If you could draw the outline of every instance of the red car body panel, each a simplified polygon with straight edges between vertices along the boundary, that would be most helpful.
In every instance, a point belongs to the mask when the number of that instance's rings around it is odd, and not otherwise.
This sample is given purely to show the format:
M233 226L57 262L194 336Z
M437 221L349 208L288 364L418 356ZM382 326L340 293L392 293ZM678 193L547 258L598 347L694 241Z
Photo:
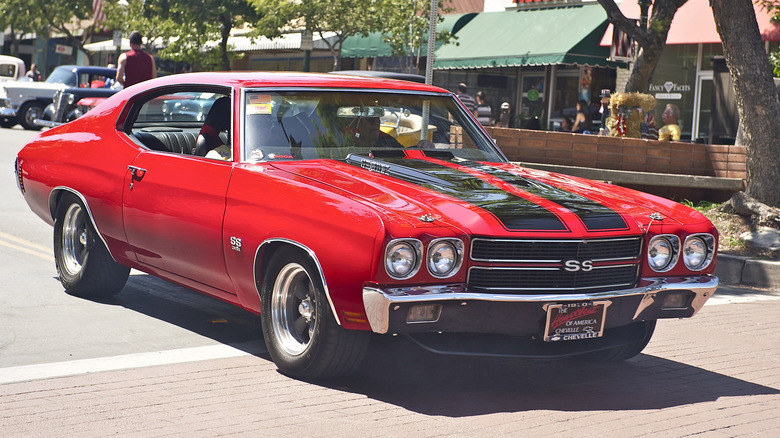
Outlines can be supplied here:
M257 287L263 279L266 253L276 245L291 243L305 249L316 260L336 321L346 329L371 330L364 300L365 287L465 285L470 268L476 264L466 256L458 273L444 281L422 271L409 280L395 280L383 269L384 249L391 237L415 237L426 243L438 238L456 236L470 249L472 238L595 239L654 234L711 234L717 240L717 231L704 216L685 206L647 194L584 179L518 167L509 163L489 163L493 170L487 171L484 163L463 164L429 156L419 151L407 151L404 160L465 175L541 208L559 220L563 229L514 230L491 212L457 196L340 160L264 161L254 163L214 160L150 150L121 130L135 99L191 83L224 87L233 96L232 132L241 133L242 90L270 88L397 90L407 93L444 93L438 88L400 81L291 73L247 73L186 75L186 81L175 75L143 83L115 94L75 121L41 133L19 153L18 166L25 199L36 214L52 225L58 187L73 191L83 198L95 226L115 261L242 306L259 314L262 305ZM530 180L583 197L615 212L615 228L591 229L572 208L543 196L541 191L526 190L514 183L513 178ZM712 275L714 264L694 274L679 263L664 276ZM642 260L639 287L659 276ZM240 135L233 138L233 156L239 157L245 146ZM645 239L641 259L648 243Z

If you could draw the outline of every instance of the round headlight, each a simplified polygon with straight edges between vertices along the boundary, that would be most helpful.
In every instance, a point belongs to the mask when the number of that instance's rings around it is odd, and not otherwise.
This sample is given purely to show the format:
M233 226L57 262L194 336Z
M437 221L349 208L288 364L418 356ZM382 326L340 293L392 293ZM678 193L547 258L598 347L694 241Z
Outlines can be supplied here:
M392 241L386 248L385 265L387 273L392 277L398 279L404 279L413 276L419 268L419 259L418 242L407 240Z
M428 269L432 276L439 278L445 278L454 275L457 271L460 265L462 249L462 243L458 240L446 239L448 240L440 240L432 242L428 251L427 263Z
M683 259L685 264L688 269L696 271L704 268L709 265L709 251L707 243L702 236L690 236L686 240L683 249Z
M648 246L648 262L650 266L654 271L661 272L667 271L673 267L678 249L679 249L676 236L663 235L653 237Z

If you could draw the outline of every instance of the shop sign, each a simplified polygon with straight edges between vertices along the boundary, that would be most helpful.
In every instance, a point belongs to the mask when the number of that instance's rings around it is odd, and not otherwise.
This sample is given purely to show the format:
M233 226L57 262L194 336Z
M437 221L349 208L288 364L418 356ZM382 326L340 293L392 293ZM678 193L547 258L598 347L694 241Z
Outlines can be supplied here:
M683 85L677 84L671 81L667 81L663 84L650 84L649 88L649 92L653 94L656 99L677 100L682 99L682 93L689 92L691 91L691 85Z
M55 53L59 54L60 55L65 55L69 56L73 54L73 47L71 46L56 44L55 47Z

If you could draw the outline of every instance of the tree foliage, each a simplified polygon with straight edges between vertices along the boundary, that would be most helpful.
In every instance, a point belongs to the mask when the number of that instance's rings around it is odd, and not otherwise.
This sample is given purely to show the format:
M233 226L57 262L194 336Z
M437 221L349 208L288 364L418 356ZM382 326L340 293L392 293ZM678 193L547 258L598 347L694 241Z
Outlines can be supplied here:
M282 0L249 0L255 7L262 18L255 23L257 34L272 38L277 37L286 32L306 30L319 36L330 50L333 60L333 70L340 70L340 51L343 43L348 37L379 32L383 33L387 42L393 47L394 55L410 54L409 47L421 47L420 39L428 29L430 2L425 0L302 0L298 1ZM439 7L450 0L437 0ZM441 38L449 38L449 33L442 33Z
M90 42L94 34L101 31L101 27L93 24L93 17L92 0L0 0L0 23L4 29L9 26L17 33L33 33L44 36L61 35L72 43L79 50L84 52L84 44Z
M150 50L158 49L163 57L176 61L186 61L197 70L230 70L228 40L232 29L242 24L245 20L254 21L257 17L255 9L245 0L130 0L113 4L107 10L107 24L110 28L120 30L126 35L135 30L140 30L151 44L146 43ZM213 41L219 41L218 45L214 46Z
M639 49L632 72L626 85L625 91L630 92L634 91L646 93L649 88L650 80L665 46L667 37L672 20L677 10L688 0L655 0L647 3L652 3L651 13L649 14L646 28L642 28L636 19L625 17L614 0L597 0L607 13L609 21L617 28L629 35L638 44Z

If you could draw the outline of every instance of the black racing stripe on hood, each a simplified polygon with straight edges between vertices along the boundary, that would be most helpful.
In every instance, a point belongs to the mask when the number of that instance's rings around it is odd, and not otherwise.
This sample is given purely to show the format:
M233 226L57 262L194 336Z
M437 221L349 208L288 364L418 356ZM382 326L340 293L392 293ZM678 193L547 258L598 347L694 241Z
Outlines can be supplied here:
M549 210L528 200L503 190L465 172L425 160L409 159L401 157L383 157L379 159L356 155L350 155L347 159L347 163L374 171L462 200L485 210L495 216L507 230L538 231L567 231L568 229L561 219Z
M622 216L610 208L575 193L534 180L497 168L475 162L459 162L459 164L500 179L525 191L552 201L568 209L580 218L586 228L590 231L624 230L629 228Z

